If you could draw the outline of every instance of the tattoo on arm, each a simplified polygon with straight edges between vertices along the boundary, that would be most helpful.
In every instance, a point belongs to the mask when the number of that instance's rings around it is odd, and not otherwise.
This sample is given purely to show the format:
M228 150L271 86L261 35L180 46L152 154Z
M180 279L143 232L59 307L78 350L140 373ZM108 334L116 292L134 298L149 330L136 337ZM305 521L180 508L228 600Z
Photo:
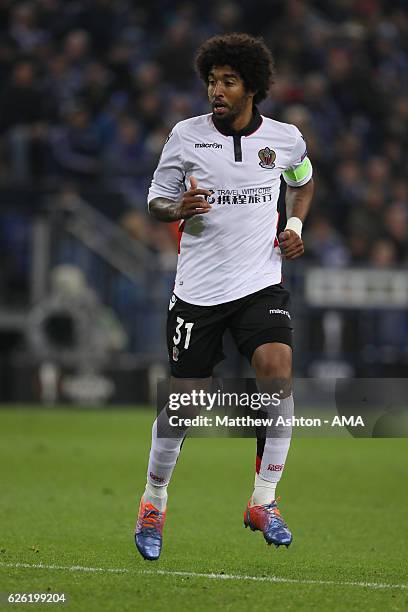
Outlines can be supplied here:
M149 213L156 219L160 221L167 222L171 222L176 221L180 219L179 203L166 198L158 197L150 201L149 206Z

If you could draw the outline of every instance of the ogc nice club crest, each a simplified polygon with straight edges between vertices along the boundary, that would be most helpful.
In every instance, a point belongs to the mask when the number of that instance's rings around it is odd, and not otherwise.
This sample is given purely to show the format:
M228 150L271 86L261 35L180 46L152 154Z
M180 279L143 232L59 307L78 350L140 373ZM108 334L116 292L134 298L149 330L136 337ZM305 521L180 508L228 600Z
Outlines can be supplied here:
M267 169L272 169L276 166L274 162L276 158L276 154L274 150L273 150L268 147L264 147L266 148L259 150L258 155L261 161L259 163L260 166Z

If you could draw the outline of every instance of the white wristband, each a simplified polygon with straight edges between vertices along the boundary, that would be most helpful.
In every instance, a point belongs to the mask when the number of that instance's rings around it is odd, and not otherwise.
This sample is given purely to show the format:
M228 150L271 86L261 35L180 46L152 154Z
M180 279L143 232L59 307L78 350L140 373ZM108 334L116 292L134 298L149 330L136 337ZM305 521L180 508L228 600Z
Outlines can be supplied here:
M287 221L286 225L285 230L289 229L294 231L300 237L301 237L303 224L301 220L297 217L290 217Z

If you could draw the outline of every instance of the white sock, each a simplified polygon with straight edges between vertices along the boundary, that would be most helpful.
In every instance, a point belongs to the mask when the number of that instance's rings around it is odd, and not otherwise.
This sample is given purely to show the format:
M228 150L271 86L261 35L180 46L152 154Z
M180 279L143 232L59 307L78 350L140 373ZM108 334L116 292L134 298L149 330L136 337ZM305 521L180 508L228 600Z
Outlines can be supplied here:
M149 458L147 477L147 483L143 498L145 503L151 503L157 508L162 511L165 509L167 501L167 486L169 483L180 452L181 446L187 430L183 429L176 430L170 426L166 409L163 409L155 421L152 428L152 440ZM177 433L179 437L163 437L171 433L173 436Z
M143 499L144 503L150 503L154 506L159 510L163 512L166 508L168 495L167 494L167 485L159 486L152 484L148 481L146 485L145 491L143 495Z
M254 489L251 500L250 505L262 505L271 503L275 498L275 492L277 484L276 482L272 482L265 480L256 473L255 480Z
M281 478L284 468L291 441L292 427L276 427L268 428L265 441L259 473L255 478L255 484L253 494L251 500L252 505L264 504L269 503L275 499L275 493L276 487ZM290 396L282 400L279 409L279 414L287 418L292 418L294 411L293 395Z

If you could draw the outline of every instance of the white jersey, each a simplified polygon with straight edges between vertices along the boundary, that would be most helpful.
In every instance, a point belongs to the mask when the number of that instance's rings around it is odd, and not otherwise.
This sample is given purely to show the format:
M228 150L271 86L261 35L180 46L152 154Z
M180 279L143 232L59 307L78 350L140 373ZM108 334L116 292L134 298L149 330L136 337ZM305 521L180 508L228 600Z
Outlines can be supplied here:
M312 175L311 165L306 156L306 144L299 130L293 125L280 122L255 114L251 124L238 135L227 135L219 131L213 122L212 115L208 114L181 121L174 128L166 142L148 194L148 202L159 196L176 201L189 186L189 178L192 174L198 180L198 187L211 190L212 194L207 200L212 206L211 212L193 217L180 223L180 236L179 253L174 292L180 299L195 305L214 305L238 299L281 281L281 254L276 238L278 219L277 203L279 195L281 173L290 186L306 185Z

